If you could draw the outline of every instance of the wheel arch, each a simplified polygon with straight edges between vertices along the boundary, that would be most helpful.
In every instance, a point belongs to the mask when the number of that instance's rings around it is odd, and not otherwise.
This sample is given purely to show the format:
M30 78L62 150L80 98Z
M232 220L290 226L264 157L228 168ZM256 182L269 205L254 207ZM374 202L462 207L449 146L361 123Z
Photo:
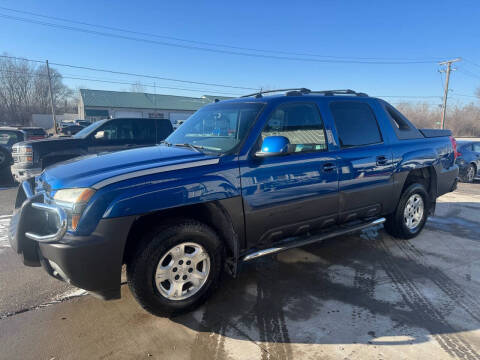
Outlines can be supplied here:
M429 196L429 201L428 208L430 214L433 214L435 207L438 190L437 177L437 172L433 165L413 169L412 170L400 173L399 179L397 183L396 200L397 204L405 189L407 188L412 184L416 183L420 183L425 186L426 189Z
M237 262L239 258L240 250L243 246L244 238L243 209L237 207L241 206L241 198L231 198L222 200L177 207L153 212L138 217L132 225L129 232L124 250L123 263L127 263L136 252L138 248L141 244L140 240L141 236L151 228L168 219L177 218L190 218L201 222L211 227L225 244L228 270L235 276L237 272ZM241 212L241 218L237 215Z

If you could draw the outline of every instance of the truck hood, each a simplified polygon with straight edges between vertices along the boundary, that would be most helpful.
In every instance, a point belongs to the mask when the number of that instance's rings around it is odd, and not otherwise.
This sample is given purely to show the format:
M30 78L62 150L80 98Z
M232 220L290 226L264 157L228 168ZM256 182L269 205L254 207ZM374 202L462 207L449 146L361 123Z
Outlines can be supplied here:
M62 188L91 187L112 178L117 178L128 174L151 169L161 169L168 166L185 164L187 163L217 158L217 157L197 152L189 149L163 145L127 150L111 153L95 155L90 155L75 159L55 165L44 171L40 177L40 181L47 183L52 190L57 190Z
M32 148L34 153L41 154L58 150L65 149L66 146L70 147L74 144L81 145L84 140L80 138L66 137L52 137L48 138L35 140L31 140L25 141L15 144L15 146L29 145L33 147Z

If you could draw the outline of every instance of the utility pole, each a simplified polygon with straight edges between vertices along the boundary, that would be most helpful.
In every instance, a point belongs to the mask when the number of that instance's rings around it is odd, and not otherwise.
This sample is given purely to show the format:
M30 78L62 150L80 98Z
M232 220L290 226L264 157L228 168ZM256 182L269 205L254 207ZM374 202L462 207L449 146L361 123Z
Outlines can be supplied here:
M49 91L51 107L52 114L54 127L54 134L57 135L57 125L55 113L55 109L54 102L51 78L48 60L46 60L46 64L47 72L49 83Z
M440 72L446 72L446 80L444 89L444 93L442 111L441 125L441 129L445 128L446 113L447 101L449 84L450 72L452 71L451 66L452 63L456 62L461 61L461 58L456 58L456 59L440 62L439 65L447 65L446 70L440 70Z

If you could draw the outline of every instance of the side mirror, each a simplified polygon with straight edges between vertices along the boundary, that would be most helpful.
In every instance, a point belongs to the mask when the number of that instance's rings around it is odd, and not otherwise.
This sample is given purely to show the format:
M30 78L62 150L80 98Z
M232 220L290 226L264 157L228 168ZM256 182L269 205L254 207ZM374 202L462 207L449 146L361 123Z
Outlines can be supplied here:
M255 153L255 156L260 157L268 157L273 156L284 155L289 153L288 146L290 143L287 137L281 136L267 136L263 141L261 148L261 150Z

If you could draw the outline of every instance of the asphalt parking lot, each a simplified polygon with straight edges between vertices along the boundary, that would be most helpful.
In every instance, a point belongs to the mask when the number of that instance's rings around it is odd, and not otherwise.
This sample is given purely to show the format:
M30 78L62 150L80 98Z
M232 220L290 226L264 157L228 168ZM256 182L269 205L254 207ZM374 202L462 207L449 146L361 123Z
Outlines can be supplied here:
M103 302L48 277L41 269L23 267L6 242L5 228L16 189L0 190L0 358L9 359L271 359L480 359L480 184L459 184L459 190L439 198L436 216L430 219L422 235L410 241L393 240L381 227L268 257L248 264L236 280L225 276L221 288L209 302L193 313L170 319L151 316L138 306L125 285L122 290L123 298L117 301Z

